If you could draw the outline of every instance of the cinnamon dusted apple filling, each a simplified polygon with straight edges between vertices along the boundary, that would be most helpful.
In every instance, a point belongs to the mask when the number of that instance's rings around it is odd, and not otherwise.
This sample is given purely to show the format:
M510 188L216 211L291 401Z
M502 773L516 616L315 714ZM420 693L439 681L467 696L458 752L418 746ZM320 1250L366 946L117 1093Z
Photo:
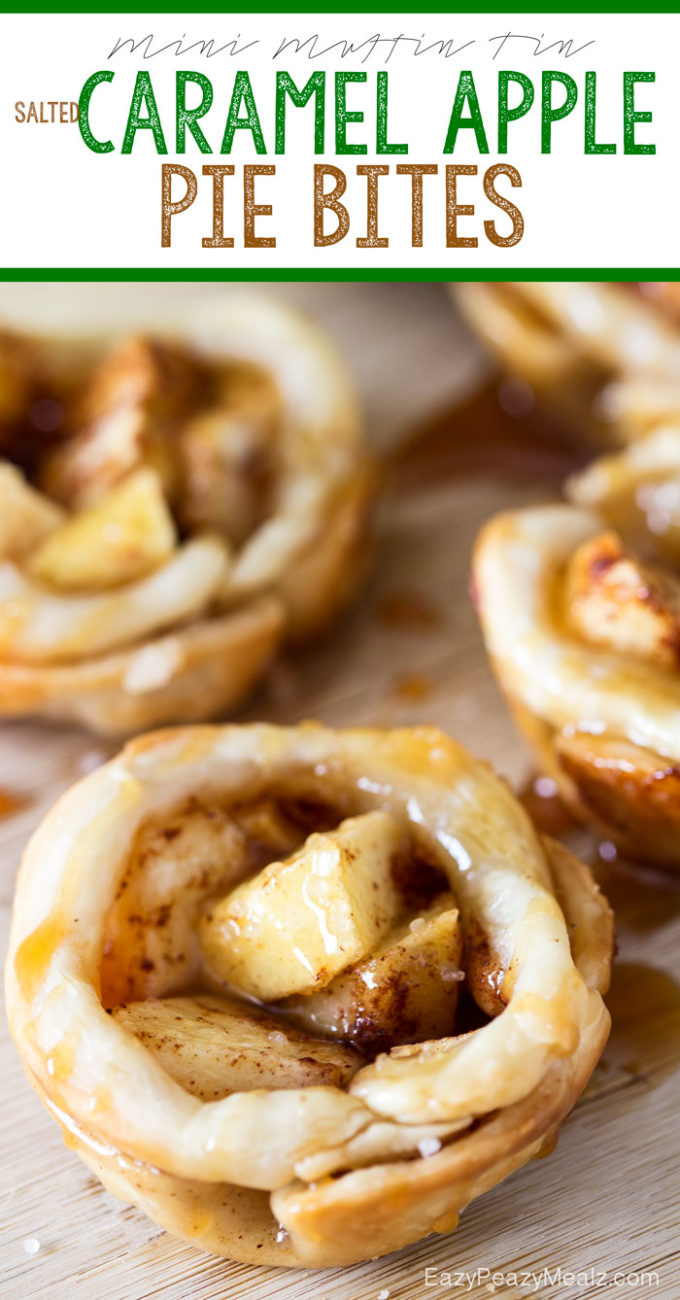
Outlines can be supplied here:
M82 721L102 731L123 732L151 723L208 717L235 704L262 673L284 638L298 640L320 631L351 595L363 564L365 520L371 489L356 407L345 372L322 338L291 312L253 298L228 297L175 328L159 322L157 333L86 342L4 336L0 343L0 608L0 713L41 712Z
M387 1252L433 1231L448 1231L465 1204L533 1156L554 1134L588 1079L609 1030L604 1003L612 945L611 917L586 868L552 841L541 840L505 784L436 729L334 732L309 724L288 730L265 726L178 729L140 739L72 789L47 819L28 850L19 881L8 971L8 1002L14 1035L33 1083L81 1155L115 1193L143 1208L171 1231L237 1259L324 1266Z
M351 1046L364 1054L453 1032L463 974L461 921L445 875L417 859L396 819L377 811L338 821L339 813L314 806L304 809L271 799L225 808L189 804L143 828L107 923L101 972L102 1003L140 1031L152 1049L158 1047L173 1078L175 1065L186 1082L185 1056L196 1022L223 1029L225 1051L242 1018L260 1051L270 1043L270 1075L280 1046L283 1067L290 1042L271 1018L278 1015L294 1043L305 1043L309 1054L295 1077L317 1072L314 1043L291 1027ZM342 1079L360 1067L360 1058L348 1052L337 1055ZM157 1000L163 991L185 994L196 987L198 1013L186 995L167 1004ZM214 871L203 866L193 875L199 851L202 863L208 844ZM175 1034L177 1056L168 1055L167 1043ZM179 890L176 872L190 863ZM186 1038L182 1026L184 1014L190 1017ZM226 1001L207 997L223 990ZM323 1058L330 1069L331 1050Z
M615 455L597 460L568 486L573 505L546 506L499 517L484 529L477 549L475 571L482 623L498 676L545 769L554 777L571 808L629 854L677 869L680 858L680 503L680 433L670 424Z

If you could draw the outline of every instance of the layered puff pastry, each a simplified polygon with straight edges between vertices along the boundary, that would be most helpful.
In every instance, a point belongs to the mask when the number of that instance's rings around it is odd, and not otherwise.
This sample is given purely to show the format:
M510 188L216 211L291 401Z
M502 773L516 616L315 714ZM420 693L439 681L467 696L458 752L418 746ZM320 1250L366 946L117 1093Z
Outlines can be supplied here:
M38 714L78 721L104 733L120 734L163 722L204 720L233 707L262 673L284 640L297 642L322 630L349 598L364 564L366 517L374 480L363 448L361 419L352 386L335 352L314 326L284 307L253 296L224 294L138 335L70 334L59 339L10 333L0 337L0 557L0 715Z
M35 1090L61 1126L65 1138L111 1191L200 1248L247 1262L320 1267L380 1256L432 1232L450 1232L467 1203L548 1147L593 1070L609 1031L603 996L608 984L612 946L611 914L586 868L557 843L539 837L522 807L492 771L435 728L332 731L311 723L286 729L263 725L178 728L143 737L71 789L57 804L27 847L18 882L7 970L7 1001L12 1032Z
M680 417L680 296L675 283L531 282L475 283L457 285L454 292L466 318L510 374L528 383L540 402L566 423L568 433L575 438L602 443L625 444L649 432L664 416Z
M618 453L600 458L567 484L569 503L534 507L497 516L483 530L475 551L473 584L488 649L498 677L520 725L534 747L541 767L554 779L569 809L632 857L680 870L680 430L668 425Z

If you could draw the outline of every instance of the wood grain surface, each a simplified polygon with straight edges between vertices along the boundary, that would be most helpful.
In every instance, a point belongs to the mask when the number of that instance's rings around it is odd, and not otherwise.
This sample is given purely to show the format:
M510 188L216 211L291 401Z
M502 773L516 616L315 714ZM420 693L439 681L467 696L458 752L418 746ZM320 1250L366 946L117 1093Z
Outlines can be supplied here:
M414 1300L421 1297L543 1296L555 1300L633 1295L668 1300L680 1297L678 1072L680 1043L680 891L669 878L600 860L597 870L617 912L618 954L610 1000L615 1024L603 1061L550 1157L536 1161L467 1209L458 1230L374 1263L318 1273L251 1268L216 1259L170 1238L142 1215L111 1198L61 1141L58 1130L32 1094L3 1025L0 1127L3 1178L0 1187L0 1293L9 1300L136 1300L160 1296L173 1300L265 1300ZM470 548L480 523L496 509L556 494L568 457L527 435L521 421L506 421L499 441L492 402L464 400L483 377L486 363L461 327L441 285L279 286L271 290L307 308L335 335L354 368L367 405L372 441L384 454L406 447L387 467L373 572L359 602L325 642L278 666L242 715L290 722L313 716L331 725L362 723L387 726L435 721L523 788L530 767L488 670L467 589ZM4 948L15 872L26 839L58 793L114 749L78 731L14 722L3 725L0 740L0 902ZM61 297L78 286L3 286L0 309L40 311L57 324ZM195 286L97 286L108 311L107 295L158 295L197 293ZM576 845L590 861L598 862L598 846L578 832ZM32 1238L41 1243L35 1254L26 1252Z

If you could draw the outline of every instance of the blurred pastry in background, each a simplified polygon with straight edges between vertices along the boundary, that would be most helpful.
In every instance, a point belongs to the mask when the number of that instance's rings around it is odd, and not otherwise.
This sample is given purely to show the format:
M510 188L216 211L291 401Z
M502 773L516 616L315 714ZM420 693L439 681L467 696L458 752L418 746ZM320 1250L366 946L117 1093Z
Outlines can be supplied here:
M542 771L552 777L567 806L628 856L680 870L680 429L667 425L617 453L600 458L567 483L568 503L532 507L499 515L483 528L474 556L473 585L487 647L498 678L521 728L534 748Z
M38 714L78 721L105 733L123 733L162 722L206 719L235 706L258 679L284 640L297 642L323 631L351 596L364 567L367 517L375 480L364 449L361 416L350 380L332 347L316 327L282 305L250 295L225 294L221 299L201 299L177 321L159 319L154 331L108 336L86 326L61 338L5 333L0 341L0 606L0 714Z
M560 418L569 437L599 445L624 444L645 434L664 418L680 418L680 294L675 283L548 282L471 282L454 286L455 300L478 335L486 342L504 370L528 385L541 405Z

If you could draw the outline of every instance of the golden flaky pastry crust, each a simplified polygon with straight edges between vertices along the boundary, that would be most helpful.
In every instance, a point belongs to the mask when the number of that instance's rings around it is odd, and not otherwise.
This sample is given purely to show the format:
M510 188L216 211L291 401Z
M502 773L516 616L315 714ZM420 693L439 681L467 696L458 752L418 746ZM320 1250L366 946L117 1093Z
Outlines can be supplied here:
M57 336L0 336L0 451L10 458L0 463L0 714L37 714L79 722L103 733L122 734L166 722L200 721L232 709L258 680L284 640L298 642L323 630L353 593L366 561L366 519L375 481L362 444L362 423L351 383L332 347L316 327L283 305L254 295L226 292L147 321L143 335L103 329L92 304ZM57 433L44 433L45 422L63 419ZM15 392L9 381L15 371L25 389ZM22 372L13 349L24 349Z
M538 837L523 809L491 770L433 727L409 731L329 730L311 723L288 729L259 725L179 728L141 738L69 791L50 813L26 851L19 878L7 970L10 1025L30 1080L74 1147L111 1190L178 1235L214 1253L249 1262L323 1267L384 1254L431 1233L450 1231L464 1206L544 1148L578 1098L601 1052L610 1024L604 1004L612 950L612 918L587 869L559 845ZM289 967L310 882L285 895L286 873L317 870L316 888L328 877L344 835L346 869L356 883L370 871L385 895L380 915L363 903L375 923L391 925L387 864L406 893L435 872L449 891L429 915L463 929L465 986L477 1020L423 1042L410 1039L373 1059L331 1039L295 1038L282 1003L266 1008L277 1019L247 1092L229 1088L230 1071L242 1069L243 1056L224 1061L222 1085L215 1083L216 1060L191 1037L241 1016L252 1040L263 1012L230 998L206 971L222 895L245 875L236 847L244 818L263 818L275 825L295 806L323 823L282 866L268 868L230 896L232 932L245 942L235 900L250 888L259 901L254 928L270 925L270 962L256 972L278 980ZM416 947L428 924L413 901L402 946ZM171 1005L186 1037L154 1036L153 1024ZM447 962L425 975L450 980ZM228 939L221 956L237 971Z
M498 677L520 725L572 811L630 855L678 870L680 829L680 432L664 426L621 452L598 459L567 485L571 503L540 506L503 514L484 526L476 548L473 582L487 646Z
M668 411L680 416L680 319L674 285L575 281L570 283L533 282L473 283L455 286L456 299L470 323L508 372L530 385L540 401L568 425L570 434L590 441L624 443L643 435Z

